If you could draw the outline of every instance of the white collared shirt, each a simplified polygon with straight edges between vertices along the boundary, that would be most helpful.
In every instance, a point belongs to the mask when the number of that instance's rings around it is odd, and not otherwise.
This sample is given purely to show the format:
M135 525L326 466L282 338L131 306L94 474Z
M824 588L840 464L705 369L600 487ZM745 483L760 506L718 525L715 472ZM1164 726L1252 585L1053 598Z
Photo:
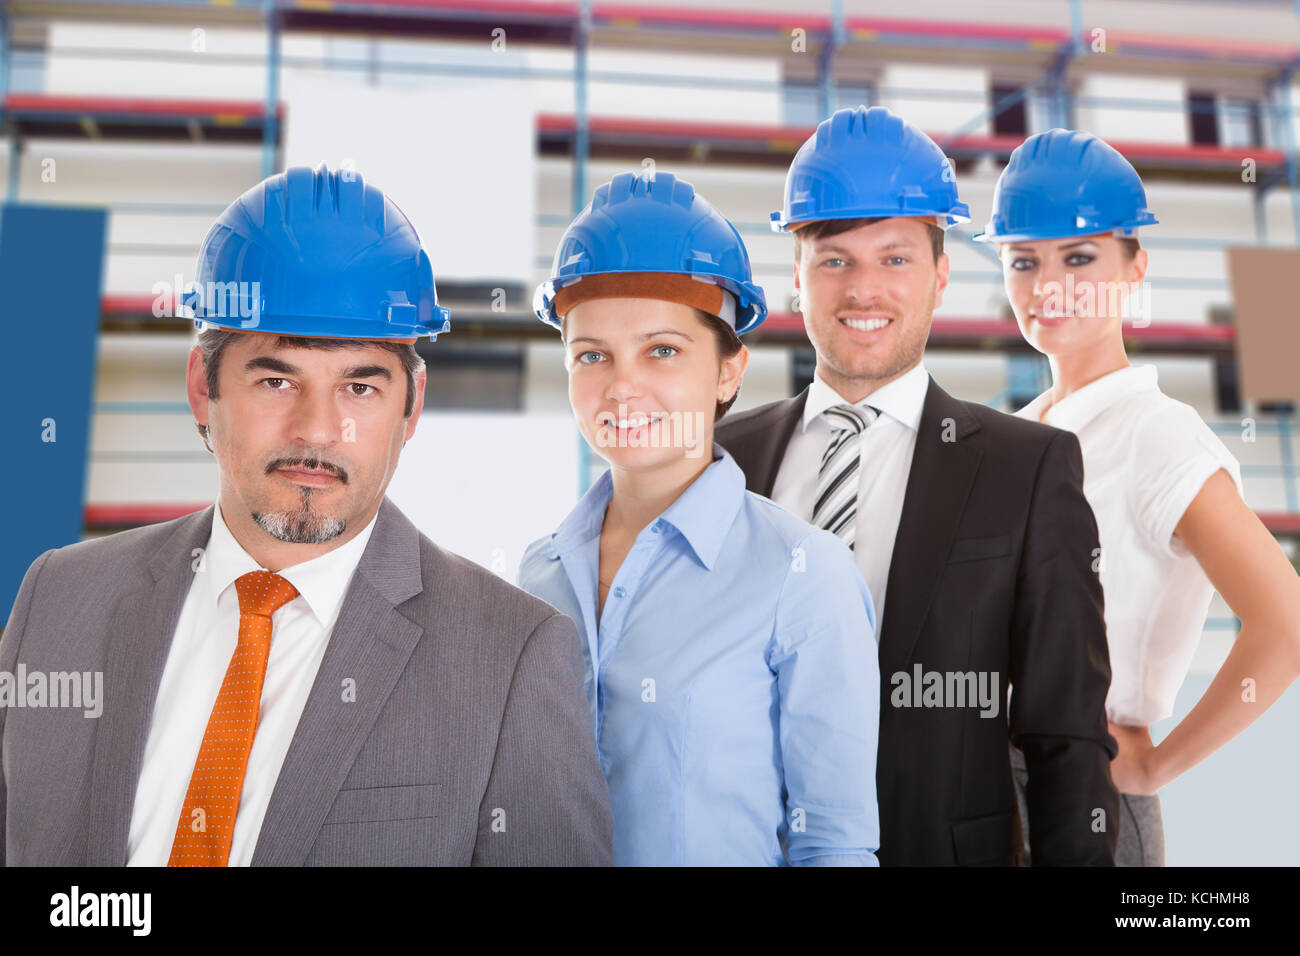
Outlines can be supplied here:
M1191 406L1166 396L1157 386L1157 368L1149 365L1126 367L1100 377L1047 408L1050 393L1042 393L1016 415L1075 432L1080 442L1084 467L1084 491L1097 521L1101 546L1100 567L1112 678L1106 703L1107 719L1125 726L1147 726L1172 714L1174 701L1199 642L1214 588L1196 559L1174 535L1174 529L1207 480L1222 467L1242 491L1239 463Z
M240 613L235 579L260 567L231 534L217 505L214 509L211 535L202 555L193 556L197 567L168 653L150 725L129 830L127 865L165 866L206 727L237 644ZM268 804L347 591L377 519L377 515L350 541L324 554L279 572L300 594L273 613L271 644L261 699L258 726L247 767L233 833L229 866L250 865Z
M876 637L878 643L884 608L889 571L929 379L922 362L873 392L856 405L875 407L882 414L864 430L861 437L854 556L858 568L870 590L876 610ZM849 403L815 372L801 421L797 424L786 449L770 498L805 521L811 521L820 464L833 430L824 413L829 407Z

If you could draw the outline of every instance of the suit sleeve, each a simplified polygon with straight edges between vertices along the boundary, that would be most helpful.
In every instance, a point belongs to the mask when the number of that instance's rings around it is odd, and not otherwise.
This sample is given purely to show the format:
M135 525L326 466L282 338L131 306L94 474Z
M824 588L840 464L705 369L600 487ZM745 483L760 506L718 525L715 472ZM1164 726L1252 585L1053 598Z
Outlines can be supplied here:
M1104 707L1110 681L1102 586L1094 565L1100 551L1095 517L1082 491L1083 463L1077 436L1061 430L1046 447L1033 491L1012 619L1010 733L1012 742L1023 751L1028 774L1027 795L1032 860L1035 865L1113 865L1118 819L1118 795L1110 776L1109 762L1118 748L1108 732Z
M612 823L607 784L598 760L584 691L578 632L570 618L555 613L532 631L518 659L506 702L491 774L479 812L479 828L473 858L474 865L524 865L547 866L610 865L612 861Z
M0 672L12 674L16 671L20 644L29 614L39 574L54 549L41 554L27 571L0 639ZM4 756L4 738L7 707L0 706L0 867L7 866L7 777Z

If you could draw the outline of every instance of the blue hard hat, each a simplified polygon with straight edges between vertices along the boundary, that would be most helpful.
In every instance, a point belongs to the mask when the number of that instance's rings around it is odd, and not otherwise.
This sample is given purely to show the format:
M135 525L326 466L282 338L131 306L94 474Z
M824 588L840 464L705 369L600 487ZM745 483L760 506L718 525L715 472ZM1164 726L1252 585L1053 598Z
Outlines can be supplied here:
M195 283L182 300L201 329L205 324L229 329L312 337L374 339L434 338L450 329L449 310L438 305L431 263L412 224L389 197L352 170L330 171L323 162L314 169L299 165L267 178L240 196L220 216L202 241Z
M813 221L886 217L940 217L945 228L969 220L969 207L959 200L953 170L940 148L923 131L883 107L861 107L837 110L829 119L824 120L798 150L787 175L783 209L770 215L773 231L788 231L790 226Z
M994 189L992 216L984 232L974 237L978 241L1008 242L1063 238L1113 232L1130 237L1137 228L1159 222L1147 207L1146 195L1139 175L1128 160L1106 142L1090 133L1057 128L1030 137L1013 151Z
M627 172L598 187L589 205L568 226L556 251L551 278L537 287L533 307L540 320L559 328L560 322L554 308L555 294L563 287L590 275L627 273L670 273L711 280L736 296L735 330L739 335L758 327L768 316L764 290L753 282L748 252L736 228L686 182L669 173L643 174Z

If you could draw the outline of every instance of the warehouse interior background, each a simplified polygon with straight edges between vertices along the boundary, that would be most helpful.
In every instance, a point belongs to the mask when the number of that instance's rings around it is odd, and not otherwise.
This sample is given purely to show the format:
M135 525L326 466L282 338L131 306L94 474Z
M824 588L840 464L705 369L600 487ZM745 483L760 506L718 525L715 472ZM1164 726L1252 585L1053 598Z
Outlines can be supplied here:
M8 202L107 211L98 290L79 534L91 537L196 511L217 498L217 467L196 433L183 391L193 324L170 313L173 293L193 277L199 244L212 221L240 193L289 164L348 166L389 193L413 222L428 249L453 331L419 347L430 369L423 417L389 492L430 538L513 579L525 545L552 531L605 464L586 449L572 420L558 335L531 313L532 288L548 276L558 236L600 182L649 162L690 182L740 228L774 314L746 340L752 352L736 411L797 393L812 377L813 353L792 306L791 239L768 228L793 153L820 120L841 106L885 105L928 131L952 160L974 221L947 233L953 280L934 324L925 366L952 395L1011 412L1050 384L1045 362L1023 342L1006 303L996 252L971 241L989 215L993 185L1011 150L1029 134L1062 125L1108 139L1138 167L1160 225L1144 231L1151 314L1130 327L1130 361L1157 365L1163 391L1196 407L1241 463L1247 499L1295 562L1300 560L1300 482L1293 401L1245 397L1228 250L1244 246L1296 251L1300 227L1296 70L1300 63L1300 3L1289 0L996 0L992 2L789 0L434 2L430 0L137 0L130 2L15 0L0 5L0 176ZM1163 791L1169 864L1293 864L1300 852L1293 808L1300 767L1292 729L1300 718L1300 691L1293 690L1241 737ZM1152 728L1157 741L1195 702L1232 643L1238 623L1217 596L1175 716ZM7 601L41 547L8 563ZM53 354L30 360L41 375L72 375ZM1292 305L1267 318L1280 327L1298 321Z

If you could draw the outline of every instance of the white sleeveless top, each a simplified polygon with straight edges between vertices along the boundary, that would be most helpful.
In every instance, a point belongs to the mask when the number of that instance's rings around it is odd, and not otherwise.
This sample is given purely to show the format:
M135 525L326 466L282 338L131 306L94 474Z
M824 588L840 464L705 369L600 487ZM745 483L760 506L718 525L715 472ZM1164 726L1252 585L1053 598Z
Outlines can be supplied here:
M1158 389L1155 366L1130 366L1107 374L1062 399L1039 418L1049 396L1045 392L1015 414L1076 433L1081 446L1084 469L1084 492L1096 517L1101 547L1099 559L1112 678L1106 705L1108 719L1120 725L1145 726L1169 716L1200 639L1214 589L1198 562L1172 532L1209 477L1222 467L1242 492L1239 463L1192 407L1167 396Z

